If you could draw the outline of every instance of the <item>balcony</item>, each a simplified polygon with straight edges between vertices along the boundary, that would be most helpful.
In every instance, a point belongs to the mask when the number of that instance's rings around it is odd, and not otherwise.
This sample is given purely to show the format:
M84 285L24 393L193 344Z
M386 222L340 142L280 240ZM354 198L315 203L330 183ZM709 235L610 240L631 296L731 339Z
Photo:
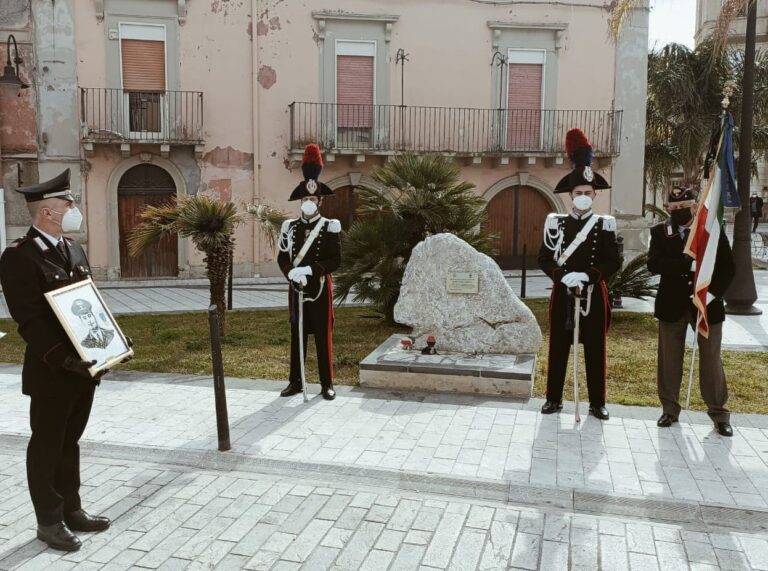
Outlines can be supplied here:
M130 154L130 144L149 144L160 145L162 154L167 154L171 145L193 145L202 149L203 141L203 93L191 91L130 91L108 88L80 88L81 139L87 153L92 153L94 144L120 144L124 155Z
M484 157L496 157L506 165L511 157L562 157L565 153L564 143L566 131L575 127L582 128L592 142L595 158L604 159L619 155L622 111L606 110L552 110L452 108L384 105L358 105L295 102L290 105L290 149L295 160L305 145L315 142L328 154L353 154L363 161L365 155L385 155L399 152L436 153L462 157L471 157L477 162Z

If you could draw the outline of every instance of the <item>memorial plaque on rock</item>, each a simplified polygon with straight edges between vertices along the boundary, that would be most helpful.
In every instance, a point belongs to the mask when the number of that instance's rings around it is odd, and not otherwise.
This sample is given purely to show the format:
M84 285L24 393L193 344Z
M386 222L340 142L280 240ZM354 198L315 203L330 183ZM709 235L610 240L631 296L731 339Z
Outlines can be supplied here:
M453 234L441 233L429 237L414 248L404 274L398 300L394 310L396 322L412 327L411 335L416 345L423 346L428 335L433 335L439 340L441 351L454 351L472 354L536 354L542 341L541 331L531 310L515 295L496 262Z
M454 294L479 294L479 276L478 272L449 272L447 275L446 284L447 292Z

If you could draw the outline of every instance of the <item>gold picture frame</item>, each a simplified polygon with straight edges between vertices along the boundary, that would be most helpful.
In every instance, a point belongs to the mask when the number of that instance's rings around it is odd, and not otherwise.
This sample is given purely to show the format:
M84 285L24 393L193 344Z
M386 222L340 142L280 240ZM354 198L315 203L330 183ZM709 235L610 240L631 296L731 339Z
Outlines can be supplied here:
M88 371L95 377L99 372L109 368L134 354L124 335L92 280L88 279L45 293L46 298L81 359L85 361L98 361Z

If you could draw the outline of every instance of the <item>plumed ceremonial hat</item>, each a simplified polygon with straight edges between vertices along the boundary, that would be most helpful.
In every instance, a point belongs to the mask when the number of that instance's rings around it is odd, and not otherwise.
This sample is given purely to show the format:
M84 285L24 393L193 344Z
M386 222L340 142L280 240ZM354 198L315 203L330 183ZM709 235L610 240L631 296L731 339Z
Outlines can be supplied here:
M52 179L44 182L16 189L16 191L24 195L27 202L33 202L55 197L72 202L74 202L74 198L70 191L70 169L68 168Z
M591 185L595 190L612 188L605 178L592 170L593 149L588 139L581 129L570 129L566 135L566 153L572 164L572 171L561 179L556 186L554 193L570 193L576 186Z
M331 188L317 180L323 168L323 162L319 146L316 144L310 144L305 147L302 162L302 171L304 179L293 191L288 201L299 200L308 196L314 196L318 197L333 196L334 192Z

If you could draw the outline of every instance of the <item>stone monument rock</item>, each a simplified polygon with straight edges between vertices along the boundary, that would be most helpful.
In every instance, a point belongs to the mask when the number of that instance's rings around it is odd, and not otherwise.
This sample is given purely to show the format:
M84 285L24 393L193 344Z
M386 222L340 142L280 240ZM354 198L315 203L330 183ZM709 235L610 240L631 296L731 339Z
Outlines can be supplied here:
M405 271L399 299L395 307L394 316L396 321L412 327L419 347L427 335L435 335L437 342L437 350L486 354L536 354L542 341L541 331L532 312L512 291L496 262L453 234L442 233L427 238L415 247Z

